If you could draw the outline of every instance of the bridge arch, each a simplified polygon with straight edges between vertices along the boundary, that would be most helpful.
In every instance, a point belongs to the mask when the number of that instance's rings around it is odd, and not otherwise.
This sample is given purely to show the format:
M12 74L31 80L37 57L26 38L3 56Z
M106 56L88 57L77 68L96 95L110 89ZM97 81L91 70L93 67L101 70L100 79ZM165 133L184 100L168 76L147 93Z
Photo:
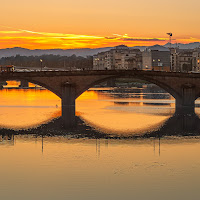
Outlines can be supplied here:
M173 96L176 100L176 110L183 110L194 111L194 105L195 97L197 98L199 96L200 86L196 85L198 81L200 84L200 78L199 74L195 74L168 72L149 71L135 70L92 70L88 71L71 71L70 72L64 71L59 72L55 71L49 72L17 72L0 74L0 80L24 80L44 87L55 94L62 99L62 115L63 119L67 118L71 118L71 124L66 122L66 127L73 127L75 124L75 99L88 89L97 84L112 78L134 78L147 81L156 85L160 87Z
M77 98L84 92L90 88L96 85L106 81L110 79L121 78L133 78L149 82L150 83L154 84L158 86L163 89L171 95L176 99L179 99L181 96L177 91L164 82L162 82L158 80L148 77L134 75L128 76L121 75L117 76L112 76L104 78L101 78L91 83L90 83L83 88L83 90L78 93L76 97Z
M46 84L39 81L26 78L20 78L22 77L18 78L14 78L14 77L12 78L8 78L0 79L0 81L26 81L40 86L43 87L56 95L60 98L62 98L60 93L52 87L51 86L51 85Z

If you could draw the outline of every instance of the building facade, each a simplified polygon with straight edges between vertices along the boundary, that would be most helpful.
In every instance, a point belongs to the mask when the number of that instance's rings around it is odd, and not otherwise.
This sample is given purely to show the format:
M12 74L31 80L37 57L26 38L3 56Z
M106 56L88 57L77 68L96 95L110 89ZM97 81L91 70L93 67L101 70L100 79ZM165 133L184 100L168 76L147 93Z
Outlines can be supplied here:
M192 49L186 49L172 48L171 51L171 67L172 65L171 71L182 72L200 72L200 48Z
M193 51L192 68L192 71L197 72L199 72L200 74L200 48L196 49Z
M148 48L142 52L138 49L130 48L124 45L120 45L108 51L99 53L93 56L93 70L103 70L126 69L134 69L149 70L162 71L185 72L200 72L200 48L192 49L181 49L177 48L163 49L152 49Z
M98 54L93 56L93 69L98 70L102 70L121 69L135 69L133 68L141 69L142 65L142 55L140 50L138 49L132 49L124 45L120 45L109 51L98 53Z
M163 51L147 49L146 50L142 52L142 69L145 70L165 71L170 71L170 51Z

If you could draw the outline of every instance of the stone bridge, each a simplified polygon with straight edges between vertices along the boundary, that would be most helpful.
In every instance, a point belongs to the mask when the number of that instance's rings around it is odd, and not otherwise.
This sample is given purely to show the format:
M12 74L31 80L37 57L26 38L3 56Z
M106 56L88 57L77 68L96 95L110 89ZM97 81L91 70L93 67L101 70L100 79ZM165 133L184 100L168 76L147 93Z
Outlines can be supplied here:
M176 102L176 111L178 112L182 111L187 112L194 112L195 101L200 95L200 74L196 73L189 73L167 72L153 71L131 70L105 70L99 71L101 70L93 70L89 71L52 71L30 72L20 72L0 73L0 81L15 80L27 81L44 87L54 93L62 99L62 116L66 128L75 126L75 99L81 95L85 91L91 87L97 84L110 79L115 78L120 78L124 77L131 78L135 78L147 81L153 83L162 88L169 93L175 98Z

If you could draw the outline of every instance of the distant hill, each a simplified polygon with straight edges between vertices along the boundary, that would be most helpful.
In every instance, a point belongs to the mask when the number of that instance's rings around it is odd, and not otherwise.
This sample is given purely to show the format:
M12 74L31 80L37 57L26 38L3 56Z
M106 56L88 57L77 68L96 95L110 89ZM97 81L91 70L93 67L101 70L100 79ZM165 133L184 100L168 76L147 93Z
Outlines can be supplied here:
M13 47L15 48L0 49L0 58L2 57L6 57L15 56L18 54L20 54L22 56L40 56L46 54L46 55L49 54L65 56L70 56L74 54L77 56L82 56L84 57L93 55L103 51L107 51L113 48L111 47L102 48L92 49L87 48L79 49L69 49L65 50L61 49L49 49L45 50L37 49L33 50L17 47Z
M170 47L170 43L168 43L166 44L162 46L162 45L146 46L135 46L131 48L136 48L141 50L142 51L146 49L147 48L154 50L165 51ZM200 42L193 42L195 43L181 44L183 43L171 44L171 47L179 47L181 49L192 49L199 48L200 46Z
M163 51L168 51L170 50L166 47L159 45L156 45L152 46L136 46L131 48L137 49L141 49L139 50L144 51L146 49L156 50Z
M199 48L200 47L200 43L198 42L193 42L195 43L181 44L183 43L172 44L171 47L179 47L181 49L190 49ZM170 47L170 43L168 43L163 46L169 48Z
M15 56L18 54L20 54L22 56L40 56L46 54L46 55L49 54L65 56L70 56L74 54L77 56L81 56L85 57L88 56L92 56L97 53L107 51L115 47L98 48L94 49L87 48L79 49L69 49L65 50L61 49L37 49L33 50L17 47L14 48L0 49L0 58L2 57L6 57ZM170 46L170 44L168 43L162 46L160 45L148 46L138 46L130 47L135 49L139 49L142 51L146 49L147 48L154 50L164 51L168 51L168 49ZM180 43L176 44L172 44L172 47L178 47L181 49L192 49L200 47L200 43L198 42L194 42L196 43L182 44Z

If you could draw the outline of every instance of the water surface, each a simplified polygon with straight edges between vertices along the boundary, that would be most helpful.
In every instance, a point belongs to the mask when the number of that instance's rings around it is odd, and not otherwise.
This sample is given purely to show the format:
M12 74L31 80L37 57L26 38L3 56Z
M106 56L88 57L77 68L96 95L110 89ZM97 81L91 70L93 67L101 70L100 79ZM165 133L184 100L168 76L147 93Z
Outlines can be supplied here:
M200 165L199 157L200 143L200 138L169 138L155 139L123 140L113 140L69 139L63 136L57 137L48 137L22 136L18 136L2 138L0 145L1 158L0 165L1 174L0 185L1 198L5 200L10 199L46 199L50 200L59 199L83 200L92 199L102 200L119 199L133 199L142 200L146 199L167 200L169 199L174 200L181 199L185 200L192 199L199 199L199 187L200 181L199 177Z
M124 89L110 88L93 88L81 95L76 101L76 115L80 117L89 125L104 132L116 134L122 134L124 135L144 133L149 130L157 129L174 114L174 99L169 94L157 91L158 92L151 91L151 88L128 88ZM42 88L37 89L4 89L0 91L1 98L0 99L0 126L8 128L20 129L34 127L47 122L61 115L61 99L51 92ZM8 87L12 85L16 86L16 82L9 82Z
M86 138L74 139L67 135L51 137L38 135L13 135L6 132L0 136L0 169L1 173L0 184L0 192L2 200L23 199L36 200L40 199L47 200L67 200L102 200L121 199L128 200L132 199L141 200L194 200L199 199L200 169L199 153L200 149L200 136L182 136L154 137L146 139L90 139ZM174 118L174 99L168 94L147 88L116 89L110 88L93 88L79 97L76 102L76 114L92 127L109 134L126 135L144 134L149 132L162 130L167 136L171 126L174 133L177 129L181 132L185 130L189 133L198 126L199 118L193 123L190 117ZM60 98L48 91L41 88L33 90L11 89L0 90L0 127L19 129L33 127L47 122L61 115ZM199 113L199 107L195 111Z

